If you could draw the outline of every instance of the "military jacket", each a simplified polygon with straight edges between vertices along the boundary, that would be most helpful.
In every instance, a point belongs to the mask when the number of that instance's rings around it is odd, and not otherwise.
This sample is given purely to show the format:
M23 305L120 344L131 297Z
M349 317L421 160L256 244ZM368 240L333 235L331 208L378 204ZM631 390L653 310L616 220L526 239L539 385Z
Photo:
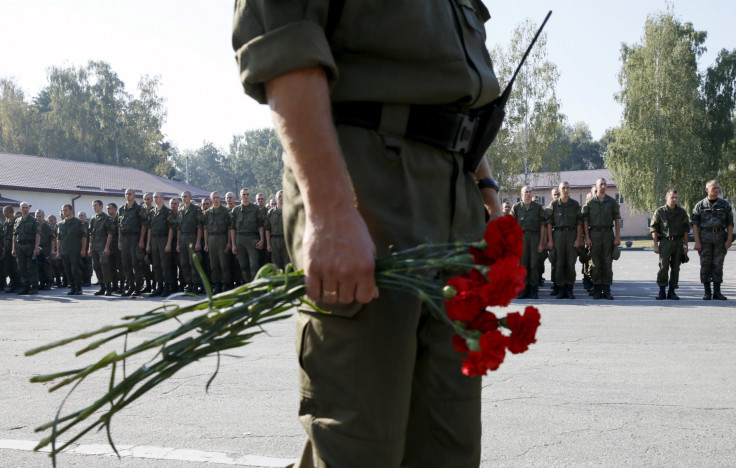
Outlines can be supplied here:
M14 232L14 224L15 220L13 219L9 219L11 220L6 220L4 224L4 237L5 241L13 242L12 241L12 240Z
M191 203L188 208L183 205L179 207L178 216L178 228L182 234L196 234L198 228L203 228L204 222L204 217L201 208Z
M532 201L528 206L521 202L516 203L512 208L510 214L516 218L523 231L539 232L544 224L546 224L546 217L544 211L544 207L539 203Z
M665 237L682 237L689 232L689 221L687 211L678 205L674 209L670 209L665 205L656 210L651 220L650 227L650 232L656 232L660 238Z
M95 216L90 220L89 227L89 231L92 241L91 249L96 250L104 250L107 240L107 236L112 233L115 238L115 225L111 217L105 213L95 214Z
M208 235L221 234L226 234L230 228L230 221L231 213L227 208L221 205L217 210L214 206L210 207L204 214L204 228L208 231Z
M733 212L730 204L721 198L711 202L707 197L696 204L693 210L692 219L692 224L704 228L726 228L734 225Z
M49 254L51 247L51 242L56 239L55 230L53 226L48 221L44 221L41 225L41 234L39 246L43 247L45 254Z
M120 219L119 216L115 216L115 218L110 217L113 228L113 236L111 246L115 246L118 244L119 238L119 223Z
M156 208L150 211L149 218L151 234L152 236L157 237L168 236L169 229L176 229L176 224L174 215L170 208L163 205L160 209Z
M246 206L242 204L234 208L231 213L231 229L235 230L238 233L249 233L258 232L259 228L263 227L264 219L263 210L256 204L251 203Z
M33 216L30 215L25 218L21 217L15 220L13 235L16 236L17 243L22 244L35 243L35 238L36 234L41 234L41 226L37 219Z
M556 228L565 227L574 227L578 225L582 225L582 216L580 204L576 200L569 198L567 202L563 202L561 198L551 202L547 211L547 222Z
M278 235L283 235L283 214L281 208L273 208L269 211L265 221L264 226L266 231L270 231L271 236Z
M491 16L480 0L451 1L447 0L364 0L346 3L333 33L324 31L331 0L276 2L272 0L237 0L235 7L232 41L246 93L262 103L266 102L265 83L277 76L316 64L325 68L333 102L364 101L435 105L450 104L475 108L491 102L500 92L486 45L485 23Z
M582 210L582 219L588 221L590 227L608 227L612 226L615 220L621 218L620 213L620 207L616 200L609 195L605 195L603 199L596 197L592 197L585 205Z
M69 219L65 219L57 224L59 229L60 253L62 256L72 254L81 251L82 245L82 239L87 237L88 233L86 224L78 218L74 217Z
M148 224L148 213L144 207L135 202L130 206L123 204L119 209L118 214L120 229L121 234L128 234L135 233L140 234L142 227Z

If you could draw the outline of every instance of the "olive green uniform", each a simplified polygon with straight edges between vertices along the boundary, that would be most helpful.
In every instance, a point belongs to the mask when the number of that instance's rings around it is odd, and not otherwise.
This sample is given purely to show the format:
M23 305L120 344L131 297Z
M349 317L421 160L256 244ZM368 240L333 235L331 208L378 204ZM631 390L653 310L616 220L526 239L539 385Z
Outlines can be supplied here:
M699 253L700 259L700 278L702 283L712 283L719 284L723 282L723 265L727 251L725 247L727 236L728 227L734 225L733 211L729 203L721 198L712 201L706 198L695 204L692 216L692 224L699 227L700 233L701 249Z
M614 198L606 194L603 200L596 196L590 199L583 208L582 215L584 221L588 221L590 237L593 244L591 248L591 277L593 285L597 286L602 285L610 286L613 280L612 261L612 253L614 246L615 235L613 231L614 221L621 218L619 205Z
M136 202L131 205L123 204L119 209L118 213L119 223L119 237L121 252L121 258L124 275L130 289L141 289L144 277L143 268L144 270L143 259L145 252L139 247L141 232L148 226L148 218L146 209Z
M229 284L232 282L231 277L229 257L226 251L228 241L230 226L230 211L222 205L216 209L213 205L204 214L204 228L206 232L206 236L211 269L211 281L214 283L224 283Z
M110 217L113 229L113 237L110 246L109 263L109 267L111 275L111 280L114 289L118 287L118 285L124 281L124 277L121 260L121 252L119 248L119 223L120 219L117 214L114 218Z
M172 245L175 249L175 244L170 240L169 234L173 240L173 232L176 227L176 223L173 212L163 204L160 208L156 207L149 213L151 255L153 266L153 271L155 279L159 284L164 283L170 288L174 288L175 278L172 274ZM168 243L170 251L166 253L166 247Z
M235 233L235 241L237 249L237 253L236 257L240 267L244 281L250 282L258 271L260 266L259 262L260 252L256 245L263 238L263 227L264 221L263 212L257 204L251 203L247 205L242 204L235 207L231 213L231 228Z
M261 247L262 248L258 250L259 254L259 268L266 264L272 262L272 253L268 252L265 237L265 220L271 208L270 209L268 204L267 204L260 208L261 216L264 221L264 235L263 242Z
M575 266L578 255L574 244L577 238L578 227L582 225L582 217L580 204L572 198L565 202L560 198L550 203L548 214L548 225L552 231L556 260L553 270L555 274L554 281L557 286L574 285L576 277Z
M499 88L485 44L484 24L489 14L481 2L421 2L373 0L347 2L340 21L327 22L330 0L283 3L267 0L237 1L233 38L246 93L265 103L264 83L277 76L306 67L321 66L326 69L333 105L360 102L378 103L380 120L375 127L336 114L338 139L358 205L380 256L427 242L447 242L481 237L485 224L481 198L472 173L463 172L463 155L407 138L408 126L403 117L411 105L429 105L437 109L467 113L469 108L485 105L498 96ZM369 303L327 308L332 315L301 309L297 319L297 349L299 354L301 391L300 419L310 437L296 466L374 467L419 466L423 467L478 466L480 462L480 379L461 375L461 355L451 346L452 328L434 318L412 294L381 290L380 297ZM283 212L285 236L295 267L302 268L305 219L303 199L288 163L284 171L284 197L289 201ZM325 30L325 24L337 24L333 33Z
M104 253L109 235L114 235L115 226L111 217L105 213L94 214L89 223L90 235L90 251L92 258L93 266L98 282L104 285L110 285L113 281L113 275L111 267L110 255ZM112 249L113 238L110 243L110 249Z
M289 256L284 239L283 222L283 214L281 208L276 207L271 209L268 213L265 219L264 228L267 234L266 235L270 240L272 262L282 269L290 262Z
M64 220L58 223L59 233L59 251L69 283L72 287L81 290L83 280L82 261L81 252L83 245L82 239L86 239L88 235L87 224L83 222L78 218L73 217Z
M198 230L203 229L204 219L201 208L191 203L187 208L183 203L178 210L178 222L180 254L180 263L184 280L188 284L193 286L197 285L201 285L201 278L194 265L192 257L196 255L201 264L203 260L201 252L203 245L202 233L199 238L200 246L200 251L196 251L195 248L197 242Z
M522 202L516 203L512 208L510 214L515 217L523 231L523 251L520 264L527 269L526 282L527 286L536 287L539 282L539 256L538 249L541 237L541 231L546 223L546 218L543 206L537 202L531 201L527 206Z
M688 235L689 227L689 220L687 212L680 206L671 209L665 205L656 210L651 220L650 227L650 232L657 233L659 244L659 269L657 277L657 283L660 288L669 286L671 290L678 289L679 273L683 250L686 241L684 236Z
M39 280L43 288L48 289L53 282L53 271L52 260L50 257L52 250L52 244L54 244L56 240L55 229L47 220L40 224L41 228L41 234L39 246L40 248L40 253L37 259Z
M40 224L35 217L29 215L26 217L21 217L15 220L14 230L16 259L18 264L18 269L21 283L25 286L35 287L38 282L38 268L34 261L34 250L40 240L41 228Z

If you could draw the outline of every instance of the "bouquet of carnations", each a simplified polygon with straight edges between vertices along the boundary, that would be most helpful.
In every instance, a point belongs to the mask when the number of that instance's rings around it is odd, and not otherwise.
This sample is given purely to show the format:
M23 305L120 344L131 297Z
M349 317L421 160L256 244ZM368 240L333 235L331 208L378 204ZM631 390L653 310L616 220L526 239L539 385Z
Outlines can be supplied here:
M33 377L32 382L56 382L49 391L72 385L70 393L89 375L102 371L109 372L110 383L105 394L86 407L63 415L61 407L54 420L37 428L37 432L50 430L51 434L38 443L37 450L51 443L51 455L55 463L55 455L93 429L106 429L109 443L115 449L110 433L111 420L116 413L188 365L208 356L216 356L219 369L220 352L244 346L270 322L289 318L298 304L307 304L320 312L320 308L305 297L304 274L289 267L283 272L270 265L263 266L254 282L214 296L201 267L197 264L208 294L208 299L189 304L166 304L144 314L123 317L121 322L27 351L27 356L75 342L97 337L78 352L77 356L96 349L116 339L124 340L123 350L111 352L99 360L84 367L58 373ZM522 231L513 217L505 216L489 223L482 241L445 244L425 244L376 259L375 276L379 288L412 292L426 303L436 318L445 322L456 331L452 344L462 354L462 372L469 377L485 375L488 370L496 370L503 361L507 350L513 353L523 353L534 341L541 317L535 307L526 307L524 314L513 312L500 319L487 308L508 305L524 287L525 268L518 265L522 248ZM129 348L126 340L131 334L173 320L180 325L173 330ZM150 350L159 350L153 359L128 374L125 367L127 359ZM76 427L77 432L61 445L56 444L58 438ZM207 389L217 374L217 368L207 383Z

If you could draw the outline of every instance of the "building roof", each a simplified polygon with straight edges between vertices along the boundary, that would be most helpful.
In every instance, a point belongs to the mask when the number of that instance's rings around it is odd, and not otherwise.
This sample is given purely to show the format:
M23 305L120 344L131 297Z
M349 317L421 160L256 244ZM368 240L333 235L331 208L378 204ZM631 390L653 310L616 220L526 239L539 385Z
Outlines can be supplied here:
M4 197L0 194L0 207L11 206L19 206L21 202L19 201Z
M608 169L594 169L592 170L566 171L562 171L558 173L552 172L530 174L530 184L532 188L537 190L544 189L550 189L563 181L567 181L571 188L590 188L600 178L606 179L607 185L611 187L617 186L612 175ZM520 174L518 183L523 184L524 177Z
M50 158L10 153L0 152L0 189L97 195L124 195L124 191L129 188L136 190L137 194L159 191L166 197L179 196L182 191L190 191L195 198L210 196L208 191L187 184L151 174L136 168Z

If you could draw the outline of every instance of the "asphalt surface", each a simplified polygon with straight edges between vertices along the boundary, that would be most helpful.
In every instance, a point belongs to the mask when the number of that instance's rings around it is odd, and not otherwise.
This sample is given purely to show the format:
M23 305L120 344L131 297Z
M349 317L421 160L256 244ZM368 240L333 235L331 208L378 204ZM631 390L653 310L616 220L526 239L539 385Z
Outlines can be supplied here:
M651 251L624 251L614 266L614 301L593 300L576 284L577 300L556 300L548 295L549 283L541 289L541 300L513 301L510 312L534 302L543 316L537 342L525 355L509 356L499 370L483 378L483 466L736 466L736 262L731 251L726 259L724 291L729 301L703 301L696 256L681 270L680 301L655 301L657 258ZM204 386L215 368L214 359L194 364L124 410L113 421L112 433L124 456L120 459L111 456L104 433L90 433L59 458L61 467L157 467L282 466L297 456L306 437L297 419L297 364L293 342L294 319L269 325L267 332L223 359L219 374L206 394ZM110 345L89 358L74 358L75 345L24 358L24 350L110 323L127 314L146 311L163 302L159 299L97 298L89 287L85 296L67 297L61 289L32 296L0 295L0 467L50 467L47 455L26 450L29 443L42 437L32 429L52 419L65 394L47 392L48 384L29 384L30 376L79 367L93 357L123 347ZM67 401L65 409L95 400L107 386L107 376L90 377ZM153 331L137 339L151 338Z

